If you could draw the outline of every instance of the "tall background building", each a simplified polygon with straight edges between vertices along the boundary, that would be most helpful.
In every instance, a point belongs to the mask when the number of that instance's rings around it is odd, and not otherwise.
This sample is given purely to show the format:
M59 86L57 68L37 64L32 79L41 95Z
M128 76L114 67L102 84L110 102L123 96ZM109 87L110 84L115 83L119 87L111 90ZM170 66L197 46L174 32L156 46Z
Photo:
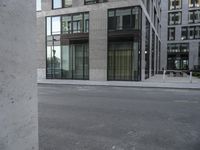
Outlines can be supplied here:
M38 64L38 72L39 78L56 79L92 80L103 81L139 81L144 80L152 76L160 70L160 64L161 60L160 55L161 40L160 36L161 26L161 11L160 0L41 0L37 0L37 42Z
M161 37L162 41L162 61L161 67L170 70L188 70L199 69L200 63L200 0L162 0L162 33Z

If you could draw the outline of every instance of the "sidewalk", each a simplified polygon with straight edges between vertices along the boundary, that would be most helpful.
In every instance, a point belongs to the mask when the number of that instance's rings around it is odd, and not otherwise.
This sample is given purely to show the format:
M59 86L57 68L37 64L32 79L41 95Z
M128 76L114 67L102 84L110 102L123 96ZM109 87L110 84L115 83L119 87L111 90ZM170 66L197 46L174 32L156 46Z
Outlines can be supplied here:
M56 80L48 79L38 80L38 84L55 84L60 85L58 84L65 85L83 85L90 86L88 85L99 86L110 86L127 87L146 88L159 88L178 89L187 89L200 90L200 79L196 78L193 78L193 82L191 84L188 78L172 77L166 77L166 79L164 82L162 79L162 75L157 75L153 77L142 82L129 82L123 81L92 81L74 80Z

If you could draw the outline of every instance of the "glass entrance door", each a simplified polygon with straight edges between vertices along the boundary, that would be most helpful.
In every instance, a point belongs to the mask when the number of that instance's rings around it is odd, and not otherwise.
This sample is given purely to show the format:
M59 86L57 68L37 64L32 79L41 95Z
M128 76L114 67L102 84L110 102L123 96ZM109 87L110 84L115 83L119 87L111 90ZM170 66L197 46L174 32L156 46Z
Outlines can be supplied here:
M133 42L112 42L109 44L108 57L108 80L114 80L125 81L129 81L133 80L133 68L134 64L133 57Z

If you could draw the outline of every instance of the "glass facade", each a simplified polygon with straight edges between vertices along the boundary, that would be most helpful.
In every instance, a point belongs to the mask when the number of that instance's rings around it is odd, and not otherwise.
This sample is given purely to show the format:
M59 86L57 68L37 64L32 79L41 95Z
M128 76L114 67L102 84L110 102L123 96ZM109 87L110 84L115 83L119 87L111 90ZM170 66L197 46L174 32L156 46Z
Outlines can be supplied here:
M108 72L108 80L129 81L140 81L141 79L141 57L140 53L141 41L141 8L139 7L132 7L128 8L124 8L112 9L108 11Z
M82 44L75 44L56 46L57 45L51 46L47 46L47 78L56 79L73 79L88 80L89 78L89 59L88 44L86 43Z
M70 15L62 16L62 34L66 34L79 33L88 33L89 31L89 14L87 13L82 13L78 14Z
M168 44L168 51L167 68L169 70L188 70L189 66L189 44L187 43L176 43L174 44Z
M89 49L88 43L89 21L89 13L80 13L76 14L57 16L46 17L46 39L47 43L46 44L47 48L46 57L46 77L49 79L68 79L85 80L89 80ZM76 35L75 39L74 37L75 33ZM81 38L78 38L80 34ZM84 33L84 38L82 37Z
M114 30L113 31L119 30L117 31L124 30L139 30L141 28L140 24L141 20L140 19L141 13L141 9L139 7L135 7L133 8L129 8L117 9L109 10L108 15L108 30L110 31Z
M139 41L126 41L122 42L109 42L108 53L108 80L113 80L130 81L134 80L136 81L140 80L139 73L140 73L139 68L139 62L140 62L138 53L139 53L140 46Z

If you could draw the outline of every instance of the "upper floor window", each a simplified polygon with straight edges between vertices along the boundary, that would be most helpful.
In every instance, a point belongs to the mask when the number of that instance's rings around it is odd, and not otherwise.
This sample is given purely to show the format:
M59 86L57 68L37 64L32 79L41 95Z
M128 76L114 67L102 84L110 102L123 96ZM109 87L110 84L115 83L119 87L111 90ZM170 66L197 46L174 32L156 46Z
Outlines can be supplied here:
M182 17L182 13L180 12L170 12L168 15L168 24L171 25L177 25L181 24Z
M171 43L170 45L169 43L167 49L168 53L185 53L189 52L189 44L187 43Z
M182 40L187 40L200 39L200 26L189 26L187 27L182 27L182 31L181 34L182 32L181 38L182 36Z
M53 3L52 7L53 5L53 9L64 8L72 6L72 0L53 0L52 5Z
M79 14L75 14L59 16L47 17L46 22L47 36L52 35L66 34L81 33L85 33L89 32L89 13L77 13Z
M168 28L168 39L169 41L174 40L175 40L175 27L171 28Z
M100 3L107 2L107 0L85 0L84 3L85 1L85 5L91 4Z
M76 14L64 16L62 18L62 34L79 33L85 33L89 32L89 14L87 13L79 13L81 14Z
M190 11L189 12L189 23L200 23L200 10L192 10Z
M140 25L141 13L141 9L139 7L135 7L133 8L127 8L113 9L108 11L108 29L111 30L119 30L136 29L134 30L140 29L141 23Z
M36 0L36 11L41 11L42 10L41 1L42 0Z
M169 10L181 9L182 7L182 0L169 0Z
M196 7L200 7L200 0L189 0L189 7L191 8Z

